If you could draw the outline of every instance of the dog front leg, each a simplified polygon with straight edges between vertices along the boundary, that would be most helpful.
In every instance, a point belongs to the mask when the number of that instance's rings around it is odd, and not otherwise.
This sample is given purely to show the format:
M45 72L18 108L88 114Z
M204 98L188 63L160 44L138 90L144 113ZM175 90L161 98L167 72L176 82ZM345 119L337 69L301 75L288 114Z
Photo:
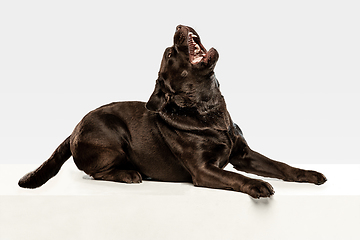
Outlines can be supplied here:
M269 183L256 179L252 179L236 173L228 171L223 170L213 165L205 165L196 171L193 175L193 183L195 186L212 188L233 190L249 194L252 198L269 197L275 193L272 187Z
M246 147L241 154L236 154L231 157L230 162L237 170L246 172L262 176L281 179L285 181L298 182L306 182L315 184L320 185L326 182L326 179L324 175L318 172L309 170L305 170L297 168L292 167L284 163L273 160L266 157Z

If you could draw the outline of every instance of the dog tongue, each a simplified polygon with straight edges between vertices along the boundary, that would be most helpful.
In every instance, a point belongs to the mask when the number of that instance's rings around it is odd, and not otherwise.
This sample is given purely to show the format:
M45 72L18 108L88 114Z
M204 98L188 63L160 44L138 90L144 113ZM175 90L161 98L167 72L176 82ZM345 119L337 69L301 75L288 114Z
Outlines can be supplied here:
M201 55L194 56L193 60L191 62L194 64L199 63L203 58L204 57L207 55L203 54Z

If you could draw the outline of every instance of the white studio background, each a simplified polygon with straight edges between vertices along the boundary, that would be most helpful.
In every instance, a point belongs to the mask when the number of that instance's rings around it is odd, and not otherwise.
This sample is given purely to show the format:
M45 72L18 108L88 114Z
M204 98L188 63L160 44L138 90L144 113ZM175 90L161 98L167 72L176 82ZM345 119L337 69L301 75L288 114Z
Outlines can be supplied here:
M0 97L1 116L0 135L1 152L0 163L40 163L46 160L57 146L70 134L75 126L88 111L112 101L137 100L146 101L153 90L164 48L171 46L175 27L179 24L190 25L197 30L206 48L214 47L219 51L220 59L215 70L233 120L239 124L252 148L272 158L289 163L360 163L359 145L360 141L359 113L360 93L360 2L343 0L263 1L145 1L22 1L2 0L0 4Z

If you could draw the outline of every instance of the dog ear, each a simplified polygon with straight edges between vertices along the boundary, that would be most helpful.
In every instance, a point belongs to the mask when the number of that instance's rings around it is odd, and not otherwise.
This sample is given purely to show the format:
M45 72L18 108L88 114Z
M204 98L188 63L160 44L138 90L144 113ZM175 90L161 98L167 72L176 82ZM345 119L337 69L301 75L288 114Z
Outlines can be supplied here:
M146 108L151 111L155 111L157 112L159 111L165 106L166 102L166 98L165 94L162 90L160 85L160 81L158 79L156 82L155 88L147 103L146 104Z

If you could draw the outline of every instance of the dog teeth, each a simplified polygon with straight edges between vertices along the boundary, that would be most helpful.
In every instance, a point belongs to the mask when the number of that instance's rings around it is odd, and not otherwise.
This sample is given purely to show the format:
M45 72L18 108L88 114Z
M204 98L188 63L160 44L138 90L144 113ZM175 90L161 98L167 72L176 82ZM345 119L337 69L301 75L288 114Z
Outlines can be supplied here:
M192 57L191 63L193 64L197 64L197 63L201 62L205 55L202 51L202 50L199 44L197 44L194 40L194 38L198 38L199 37L192 32L189 32L188 34L189 38L188 39L189 43L189 47Z
M197 54L199 53L201 49L200 48L198 44L196 44L195 47L194 53Z
M194 38L194 37L197 38L199 37L191 32L189 32L189 35Z

